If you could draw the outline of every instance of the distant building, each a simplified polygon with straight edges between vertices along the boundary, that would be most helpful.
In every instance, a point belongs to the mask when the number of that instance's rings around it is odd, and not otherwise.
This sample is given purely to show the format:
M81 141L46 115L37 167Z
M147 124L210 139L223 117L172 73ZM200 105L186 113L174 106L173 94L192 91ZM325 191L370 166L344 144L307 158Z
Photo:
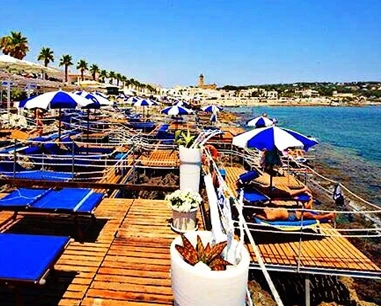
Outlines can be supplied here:
M211 84L205 84L204 79L204 75L202 74L201 73L198 79L198 86L196 87L203 89L210 89L214 90L218 87L217 86L215 83Z

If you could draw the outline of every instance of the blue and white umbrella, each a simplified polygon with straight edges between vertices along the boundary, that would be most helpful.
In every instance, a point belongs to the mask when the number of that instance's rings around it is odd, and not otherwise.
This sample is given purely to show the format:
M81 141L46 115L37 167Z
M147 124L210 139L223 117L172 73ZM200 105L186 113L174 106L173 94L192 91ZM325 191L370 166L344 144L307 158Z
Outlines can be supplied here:
M61 109L64 108L74 109L78 106L81 107L85 107L93 102L79 95L63 91L59 91L49 92L30 98L24 100L20 102L19 107L24 107L28 109L40 108L43 109L59 109L59 138L61 135Z
M161 113L168 115L187 115L192 114L192 111L184 107L178 106L169 106L171 107L167 107L162 110Z
M214 105L207 105L209 106L205 106L201 108L203 111L207 112L216 113L220 111L222 111L222 107L221 107Z
M130 97L126 99L125 100L126 103L132 104L136 103L139 99L140 98L134 97Z
M138 99L137 101L133 103L133 106L137 106L148 107L154 106L154 104L151 100L147 99Z
M179 100L177 101L176 101L171 105L175 106L179 106L187 108L191 107L190 106L190 105L184 101Z
M268 118L269 117L258 116L260 117L256 117L246 122L247 126L252 126L256 128L267 127L274 125L274 121Z
M232 144L244 148L256 148L260 150L266 149L269 151L275 151L275 149L282 151L290 147L302 147L306 151L310 148L318 143L315 139L310 138L299 133L288 129L281 128L274 126L269 127L259 128L240 134L234 137Z
M281 128L274 126L269 127L257 128L234 137L232 143L234 145L244 148L256 148L260 150L264 150L263 156L265 163L265 167L269 166L271 170L273 166L280 163L280 159L276 150L282 151L290 147L303 147L303 149L307 151L311 147L317 144L318 142L297 132L290 130ZM272 186L272 170L270 173L270 198L271 200Z
M76 92L76 94L81 96L92 101L94 103L94 107L88 106L85 107L88 108L99 108L98 105L99 103L99 106L112 106L113 104L113 102L112 102L100 95L96 93L89 93L85 91L80 91Z

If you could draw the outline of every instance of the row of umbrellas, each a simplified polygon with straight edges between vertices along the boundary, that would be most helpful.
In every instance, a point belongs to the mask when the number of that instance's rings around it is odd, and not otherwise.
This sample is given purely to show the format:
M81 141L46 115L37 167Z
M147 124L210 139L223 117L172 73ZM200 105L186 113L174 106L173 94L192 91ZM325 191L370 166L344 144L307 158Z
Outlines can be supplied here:
M107 97L99 93L89 93L85 91L79 91L72 93L59 90L60 91L48 92L34 97L28 98L20 102L19 107L21 108L34 109L38 108L43 109L59 109L60 112L59 117L59 137L61 134L61 108L74 108L78 107L86 109L98 109L103 106L112 106L114 103L108 100ZM178 104L165 108L160 112L167 115L185 115L192 114L192 110ZM159 103L153 100L147 99L141 99L133 97L131 98L133 102L133 106L149 107L159 105ZM203 108L204 111L216 113L222 108L212 105Z

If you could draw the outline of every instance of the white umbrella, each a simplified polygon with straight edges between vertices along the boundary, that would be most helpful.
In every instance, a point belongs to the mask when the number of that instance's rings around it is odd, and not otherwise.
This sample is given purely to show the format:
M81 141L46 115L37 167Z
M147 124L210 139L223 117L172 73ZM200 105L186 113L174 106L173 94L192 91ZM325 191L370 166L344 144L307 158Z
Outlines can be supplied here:
M0 55L0 68L25 70L31 72L40 72L42 71L54 73L60 72L60 70L49 67L46 67L38 63L34 63L26 60L21 60L8 55Z
M272 127L257 128L247 132L238 135L233 138L232 144L243 148L256 148L260 150L265 149L272 151L276 149L282 151L290 147L302 147L307 150L314 145L316 145L318 142L308 137L294 131L287 129L280 128L276 126L270 126Z
M274 121L269 118L261 116L257 117L256 117L246 122L247 126L252 126L256 128L264 127L268 127L274 125Z
M217 106L213 105L207 105L209 106L205 106L201 108L203 111L207 112L216 113L222 110L222 107Z
M190 110L184 107L178 106L171 106L162 110L161 113L168 115L187 115L192 113L192 110Z
M25 100L21 101L19 107L24 107L28 109L38 108L45 109L59 109L59 138L61 135L61 108L76 108L77 106L84 107L89 105L94 102L79 95L59 90L59 91L48 92Z

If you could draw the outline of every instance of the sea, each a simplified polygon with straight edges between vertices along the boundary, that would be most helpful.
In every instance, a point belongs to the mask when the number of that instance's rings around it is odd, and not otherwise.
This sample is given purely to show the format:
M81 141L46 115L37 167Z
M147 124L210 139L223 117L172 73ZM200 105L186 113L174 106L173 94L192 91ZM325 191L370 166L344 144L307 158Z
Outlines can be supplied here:
M279 126L294 130L317 139L319 143L315 148L317 161L331 170L334 179L340 182L368 201L381 206L381 106L349 107L293 107L256 106L252 107L234 107L226 109L237 114L241 123L266 113L269 118L276 118Z

